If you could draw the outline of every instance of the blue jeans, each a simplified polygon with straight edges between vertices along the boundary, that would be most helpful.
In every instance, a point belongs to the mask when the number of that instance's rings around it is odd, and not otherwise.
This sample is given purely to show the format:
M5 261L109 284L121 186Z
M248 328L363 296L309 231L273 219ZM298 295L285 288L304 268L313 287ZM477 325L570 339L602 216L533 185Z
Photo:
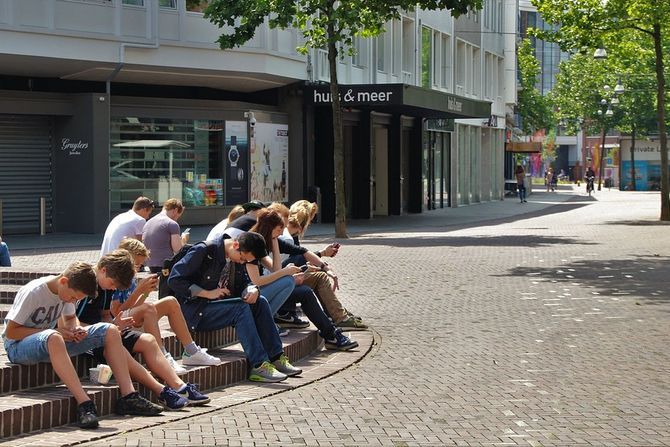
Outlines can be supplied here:
M260 296L255 304L250 305L243 302L240 298L236 298L214 301L210 301L200 309L200 319L195 327L195 331L211 331L230 326L234 326L243 349L251 366L256 367L265 361L279 357L283 351L283 346L278 334L268 302L265 297Z
M49 337L58 331L51 329L46 329L19 340L5 339L4 343L8 358L11 363L30 365L42 362L51 362L47 344ZM70 357L82 354L92 349L104 346L106 334L108 329L111 325L110 323L98 323L84 328L88 331L88 335L81 342L66 342L65 344Z
M269 303L272 315L274 315L280 307L284 304L295 288L295 279L291 276L284 276L266 285L260 287L260 294L265 297Z
M6 243L1 241L0 246L0 267L11 267L11 262L9 249Z
M336 328L332 322L324 312L313 290L309 286L301 285L295 288L285 304L295 306L296 303L300 303L303 311L307 317L319 330L320 335L324 338L331 340L334 336Z
M526 189L524 184L522 183L518 183L517 185L519 197L522 202L526 199Z

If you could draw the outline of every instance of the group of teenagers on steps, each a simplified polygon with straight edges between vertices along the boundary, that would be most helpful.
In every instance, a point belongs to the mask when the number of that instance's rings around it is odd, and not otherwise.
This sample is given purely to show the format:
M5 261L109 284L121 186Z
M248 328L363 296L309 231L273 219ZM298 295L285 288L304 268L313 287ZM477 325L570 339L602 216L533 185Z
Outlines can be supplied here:
M179 410L189 405L205 405L211 400L193 384L182 381L179 375L187 371L185 366L216 365L222 361L194 342L191 333L213 331L234 325L249 366L249 381L278 382L302 373L285 355L279 334L287 327L302 328L314 323L329 350L349 350L359 345L342 332L367 328L362 319L348 311L336 296L338 276L323 258L336 256L340 247L336 242L315 253L300 245L300 240L317 212L316 204L301 200L288 207L280 203L265 204L255 200L233 208L228 217L214 227L205 241L188 246L188 233L181 233L178 221L185 209L180 200L171 198L163 204L162 211L149 220L155 206L152 200L142 196L135 201L132 209L115 217L106 230L99 259L95 265L76 261L58 275L47 276L31 281L20 289L5 319L4 344L10 362L27 365L48 361L77 401L78 426L92 429L99 425L96 407L82 386L70 357L86 353L111 367L120 391L114 412L121 415L156 415L165 410ZM165 316L184 350L180 365L163 345L158 321ZM158 406L135 391L133 380L157 394ZM149 294L158 288L159 300L146 300ZM146 366L135 361L134 354L142 354ZM301 319L297 305L309 320Z

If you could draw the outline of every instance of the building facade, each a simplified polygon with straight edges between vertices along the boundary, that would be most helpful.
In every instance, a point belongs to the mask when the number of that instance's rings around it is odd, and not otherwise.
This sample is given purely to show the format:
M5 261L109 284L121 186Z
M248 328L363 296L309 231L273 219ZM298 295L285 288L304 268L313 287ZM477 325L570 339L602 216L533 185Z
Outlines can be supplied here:
M181 0L0 0L0 196L3 233L29 233L39 231L41 202L47 231L102 232L111 216L128 209L136 197L143 194L159 202L179 196L189 208L183 219L187 224L213 224L225 216L232 205L252 199L292 201L320 191L324 220L334 218L334 203L330 112L327 95L328 72L326 55L317 49L304 56L295 51L302 38L296 30L273 30L261 25L253 39L238 49L221 51L215 42L221 32L195 7ZM356 101L345 103L346 175L348 215L366 218L500 199L503 186L502 162L506 118L514 102L512 51L503 31L516 16L514 0L487 0L485 10L454 20L448 12L415 12L387 25L387 33L377 38L357 41L357 55L341 60L338 73L343 93L356 92Z

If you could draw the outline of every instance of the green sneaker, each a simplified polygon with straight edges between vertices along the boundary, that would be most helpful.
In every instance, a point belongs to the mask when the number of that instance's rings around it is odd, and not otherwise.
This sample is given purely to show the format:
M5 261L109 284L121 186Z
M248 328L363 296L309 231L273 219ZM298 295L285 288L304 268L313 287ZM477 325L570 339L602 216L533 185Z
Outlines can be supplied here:
M293 366L289 361L288 357L283 353L280 358L272 363L278 371L290 377L300 375L302 372L302 370Z
M283 373L278 371L275 366L267 361L264 361L259 367L251 369L249 377L249 380L254 381L260 382L273 383L282 381L286 380L288 376Z
M335 325L345 331L359 331L366 330L368 327L363 321L362 319L351 316L347 316L347 317Z

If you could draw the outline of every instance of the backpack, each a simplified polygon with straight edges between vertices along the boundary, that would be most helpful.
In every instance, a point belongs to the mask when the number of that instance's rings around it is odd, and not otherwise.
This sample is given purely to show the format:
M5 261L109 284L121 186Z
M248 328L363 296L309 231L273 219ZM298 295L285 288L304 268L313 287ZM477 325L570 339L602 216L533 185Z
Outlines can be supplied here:
M170 295L174 295L174 291L168 286L167 281L173 267L187 254L190 249L196 245L201 244L205 246L207 250L206 256L202 263L201 272L206 272L213 263L216 258L216 251L218 247L214 241L202 241L195 244L184 244L184 246L170 258L165 259L160 277L159 292L159 299Z

